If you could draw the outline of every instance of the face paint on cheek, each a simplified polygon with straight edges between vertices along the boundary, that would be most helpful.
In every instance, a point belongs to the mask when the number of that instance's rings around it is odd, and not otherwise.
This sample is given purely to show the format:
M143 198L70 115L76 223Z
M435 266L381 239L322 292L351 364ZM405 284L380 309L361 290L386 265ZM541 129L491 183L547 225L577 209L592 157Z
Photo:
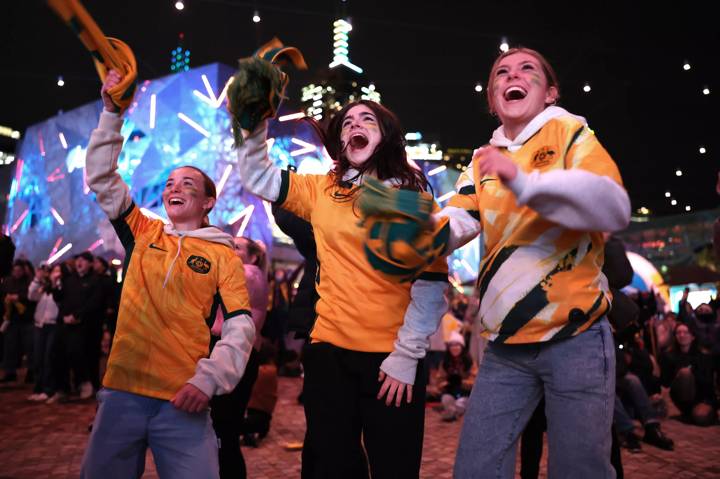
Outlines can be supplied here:
M540 74L536 73L532 73L531 75L530 73L530 81L533 85L541 87L543 86L543 79Z
M184 185L182 189L183 193L185 193L193 197L193 198L197 198L199 196L199 192L197 188L195 186L185 185Z

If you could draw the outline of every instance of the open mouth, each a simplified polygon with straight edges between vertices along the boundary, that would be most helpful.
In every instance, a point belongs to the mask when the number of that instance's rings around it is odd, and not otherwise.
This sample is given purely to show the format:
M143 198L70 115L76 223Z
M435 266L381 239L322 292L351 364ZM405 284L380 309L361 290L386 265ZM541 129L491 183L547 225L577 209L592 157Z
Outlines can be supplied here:
M365 135L357 133L352 135L349 142L349 146L353 149L361 149L365 147L370 142Z
M503 97L507 101L516 101L524 99L527 95L527 91L519 86L512 86L505 90Z
M171 198L168 200L168 204L171 206L183 205L185 202L185 201L179 198Z

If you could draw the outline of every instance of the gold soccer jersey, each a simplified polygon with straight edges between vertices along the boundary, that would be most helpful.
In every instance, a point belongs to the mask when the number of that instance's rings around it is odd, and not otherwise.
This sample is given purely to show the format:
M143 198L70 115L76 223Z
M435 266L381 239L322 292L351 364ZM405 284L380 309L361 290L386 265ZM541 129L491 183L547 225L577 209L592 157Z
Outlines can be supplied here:
M182 244L178 245L181 237L165 234L162 221L149 219L133 204L127 213L112 222L127 252L126 264L127 272L123 286L116 332L106 374L103 383L107 387L168 400L195 374L196 365L200 359L208 356L210 340L209 321L214 320L217 309L221 308L226 321L237 316L250 314L250 306L246 290L242 263L229 246L195 237L182 237ZM235 320L249 321L246 315Z
M384 278L370 266L362 250L366 232L359 224L360 218L354 199L349 199L350 189L336 187L330 175L300 175L283 171L278 205L312 223L317 245L318 261L317 290L320 298L316 304L317 319L311 334L312 341L327 342L346 349L368 352L388 352L392 350L411 298L411 283L393 283ZM440 258L421 275L420 279L439 279L446 282L447 267L446 258Z
M557 204L572 202L572 196L601 195L606 191L608 199L613 195L620 198L616 203L622 203L626 197L616 165L588 127L570 114L551 118L522 144L511 148L500 147L501 152L512 159L520 170L516 182L538 183L538 179L551 180L551 185L528 201L523 193L491 176L479 177L476 162L458 181L458 194L451 199L449 205L464 209L482 224L485 254L481 262L477 285L481 299L479 317L486 329L484 334L489 340L511 343L531 343L572 336L586 329L609 310L610 298L601 269L603 264L602 228L610 228L604 222L580 219L576 221L577 211L547 213ZM573 191L580 185L571 183L576 176L581 183L587 179L587 191ZM607 205L600 201L595 206L600 218ZM572 175L558 176L554 171L573 170Z

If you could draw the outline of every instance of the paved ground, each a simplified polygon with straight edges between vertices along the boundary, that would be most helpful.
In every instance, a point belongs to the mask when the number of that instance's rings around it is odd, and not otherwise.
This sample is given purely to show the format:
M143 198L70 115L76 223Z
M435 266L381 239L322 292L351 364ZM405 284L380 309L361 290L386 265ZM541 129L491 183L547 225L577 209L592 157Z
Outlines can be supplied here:
M32 392L27 385L0 388L0 478L56 478L77 477L88 436L87 427L95 408L94 401L73 402L59 405L39 405L27 402L25 398ZM627 477L633 479L668 478L679 479L702 478L720 478L720 426L699 429L669 418L662 424L666 433L675 440L676 449L671 453L645 445L641 453L631 454L623 450L623 460ZM251 479L299 478L300 462L300 451L285 448L290 443L302 441L304 429L304 418L301 406L296 401L301 383L299 379L280 378L280 396L270 433L258 448L243 448ZM437 412L428 409L426 419L426 434L421 477L426 478L450 478L461 422L445 423L441 421ZM149 454L145 477L157 478L150 454Z

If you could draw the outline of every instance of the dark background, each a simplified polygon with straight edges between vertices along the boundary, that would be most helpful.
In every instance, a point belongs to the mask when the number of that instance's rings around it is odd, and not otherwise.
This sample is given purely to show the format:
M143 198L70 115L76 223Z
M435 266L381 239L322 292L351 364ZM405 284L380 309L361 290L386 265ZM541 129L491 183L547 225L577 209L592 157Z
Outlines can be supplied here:
M219 61L231 65L274 36L302 50L311 69L307 72L291 72L290 103L298 105L300 87L314 80L332 59L332 21L342 15L351 18L350 60L364 69L368 80L375 83L385 104L397 113L407 131L421 131L426 139L439 142L444 147L476 147L486 142L497 123L488 114L484 94L473 91L478 80L484 86L502 37L507 37L510 46L526 46L544 53L557 70L561 87L561 106L584 117L619 165L635 209L645 206L658 215L684 213L686 204L697 210L717 207L718 200L714 187L720 166L716 128L720 85L717 80L720 27L707 2L608 2L368 1L352 0L282 1L187 0L184 11L174 9L174 0L117 1L87 0L83 3L107 35L121 38L132 47L138 59L140 79L161 77L170 73L170 53L178 44L178 33L184 32L184 47L191 51L191 67ZM41 0L6 2L0 8L0 42L2 49L0 124L22 131L29 125L98 98L100 85L91 60L78 39ZM669 190L679 203L674 208L663 194ZM256 25L251 20L254 9L259 11L263 21ZM581 90L586 81L593 87L588 95ZM56 86L58 74L66 80L63 88ZM683 61L689 60L693 69L684 72ZM710 96L701 94L704 86L711 88ZM698 153L700 145L708 149L705 155ZM684 176L674 176L678 167Z

